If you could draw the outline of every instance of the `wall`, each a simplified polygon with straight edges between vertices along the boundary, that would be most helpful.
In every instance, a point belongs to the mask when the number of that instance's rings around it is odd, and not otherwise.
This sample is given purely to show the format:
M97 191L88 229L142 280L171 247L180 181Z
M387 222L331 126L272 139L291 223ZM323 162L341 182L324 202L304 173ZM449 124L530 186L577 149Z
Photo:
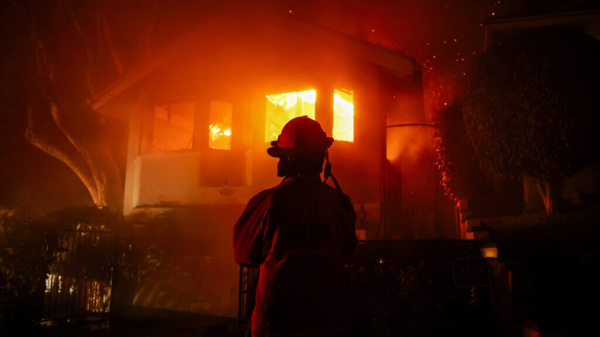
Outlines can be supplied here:
M379 91L384 83L381 73L387 71L356 57L356 53L379 55L364 44L356 43L351 53L343 52L349 43L346 39L331 35L321 38L313 33L316 28L289 27L279 30L246 18L253 25L244 28L236 24L219 30L219 37L207 31L199 36L202 43L188 44L183 53L162 66L129 91L127 100L136 104L123 105L130 117L129 144L124 213L129 214L145 209L154 210L177 209L181 220L173 230L183 233L183 239L165 238L182 257L176 264L163 266L164 270L143 285L135 301L141 305L232 316L237 308L237 269L231 253L231 228L250 197L261 190L275 185L282 179L275 176L277 160L268 156L266 150L270 145L265 140L265 95L317 89L316 118L329 135L332 129L333 89L340 88L354 90L355 130L354 142L334 142L330 154L333 171L345 193L350 196L357 210L363 205L368 212L367 225L372 239L381 227L384 196L386 153L386 108L382 104ZM195 103L193 149L179 152L152 151L154 105ZM214 100L232 103L232 150L212 150L207 147L208 108ZM230 168L244 176L235 185L214 186ZM412 84L415 78L397 73L393 80ZM400 58L397 67L407 65L412 76L414 60ZM383 53L387 62L398 56L388 51ZM408 114L423 114L421 109Z
M170 214L164 222L164 230L159 231L143 221L138 222L136 240L138 249L148 249L141 253L142 266L146 268L136 289L133 301L134 305L200 313L220 316L237 317L239 267L233 262L232 239L232 227L244 205L220 205L218 206L200 206L163 209L154 209L154 211L166 211Z

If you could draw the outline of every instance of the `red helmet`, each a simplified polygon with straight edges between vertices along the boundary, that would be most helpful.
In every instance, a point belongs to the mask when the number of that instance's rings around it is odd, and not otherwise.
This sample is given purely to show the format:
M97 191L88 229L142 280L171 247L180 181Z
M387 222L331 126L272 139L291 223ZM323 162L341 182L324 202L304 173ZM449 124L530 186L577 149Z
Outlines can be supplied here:
M305 116L297 117L291 120L284 126L282 131L277 140L271 142L271 146L267 151L270 156L277 157L292 156L296 154L324 151L332 145L334 139L326 135L319 123Z

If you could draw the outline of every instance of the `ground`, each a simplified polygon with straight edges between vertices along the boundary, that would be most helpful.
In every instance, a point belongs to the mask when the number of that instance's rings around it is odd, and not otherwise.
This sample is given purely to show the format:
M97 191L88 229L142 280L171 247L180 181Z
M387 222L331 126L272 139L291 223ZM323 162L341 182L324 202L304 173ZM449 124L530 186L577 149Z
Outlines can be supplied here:
M138 336L151 337L174 336L194 336L231 337L244 336L243 332L237 333L237 323L235 318L229 318L174 311L145 308L135 308L134 313L109 319L88 320L44 326L41 333L41 337L61 337L65 336L74 337L84 336L99 337L134 337Z

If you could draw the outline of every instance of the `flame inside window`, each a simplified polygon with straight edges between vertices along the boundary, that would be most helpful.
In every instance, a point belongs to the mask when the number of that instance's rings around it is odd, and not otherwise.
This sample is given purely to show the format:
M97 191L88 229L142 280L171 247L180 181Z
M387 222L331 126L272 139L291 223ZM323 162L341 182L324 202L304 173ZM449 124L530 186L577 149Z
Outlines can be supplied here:
M267 95L266 111L265 142L276 140L284 125L293 118L305 115L312 119L315 119L316 90L308 90L310 91L295 92Z
M188 150L192 149L194 118L194 104L190 103L174 104L166 106L155 106L154 110L153 137L152 147L153 151L171 151Z
M216 101L211 101L210 105L209 134L209 147L213 149L230 150L231 148L231 138L232 132L231 128L232 120L232 104L226 102Z
M334 112L333 123L333 139L340 141L346 141L353 142L354 138L354 114L353 93L351 90L337 89L334 92L334 103L333 108Z

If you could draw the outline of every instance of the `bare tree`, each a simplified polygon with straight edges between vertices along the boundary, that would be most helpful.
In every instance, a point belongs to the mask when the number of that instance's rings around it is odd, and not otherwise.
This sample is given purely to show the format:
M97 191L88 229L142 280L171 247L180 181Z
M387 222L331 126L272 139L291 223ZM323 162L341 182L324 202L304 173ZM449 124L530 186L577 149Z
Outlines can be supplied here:
M25 135L29 142L43 151L63 162L76 174L86 187L96 207L122 209L123 193L123 180L109 138L115 125L111 120L95 111L86 103L89 98L117 79L142 56L148 56L150 43L156 16L158 1L138 3L134 1L96 0L75 1L61 0L24 1L10 0L16 11L30 28L31 49L35 56L37 70L35 79L31 81L33 95L27 107L28 123ZM119 18L128 15L130 21L125 22ZM110 18L118 30L114 33ZM132 43L135 38L138 43Z

